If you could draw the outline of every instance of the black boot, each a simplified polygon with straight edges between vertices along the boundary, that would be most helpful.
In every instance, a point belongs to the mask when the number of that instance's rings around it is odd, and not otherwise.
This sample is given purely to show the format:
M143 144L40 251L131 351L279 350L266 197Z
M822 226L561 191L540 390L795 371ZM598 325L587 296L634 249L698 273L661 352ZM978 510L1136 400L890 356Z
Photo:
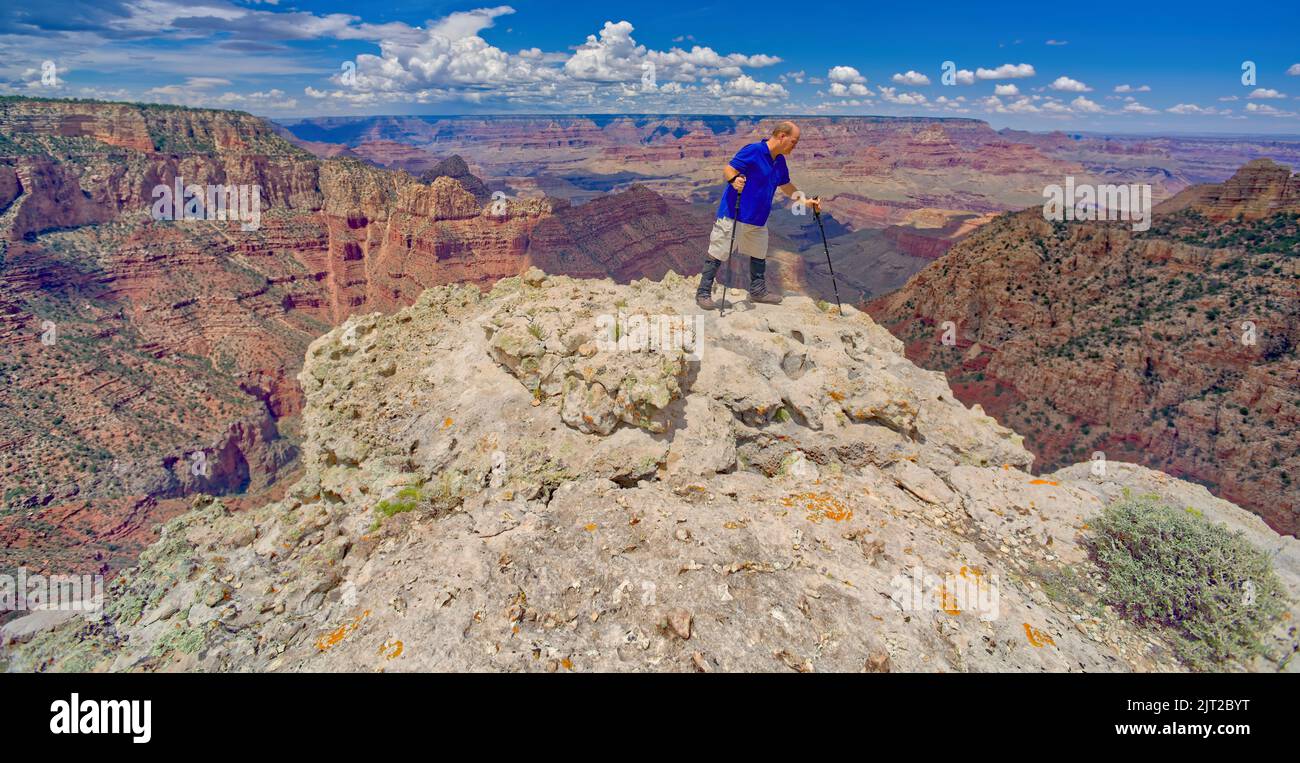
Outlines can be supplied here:
M718 305L711 296L715 278L722 262L710 256L706 255L696 296L696 302L699 307L706 310L718 309Z
M766 259L749 257L750 269L750 282L749 291L752 302L770 304L780 304L783 298L768 291L765 281Z

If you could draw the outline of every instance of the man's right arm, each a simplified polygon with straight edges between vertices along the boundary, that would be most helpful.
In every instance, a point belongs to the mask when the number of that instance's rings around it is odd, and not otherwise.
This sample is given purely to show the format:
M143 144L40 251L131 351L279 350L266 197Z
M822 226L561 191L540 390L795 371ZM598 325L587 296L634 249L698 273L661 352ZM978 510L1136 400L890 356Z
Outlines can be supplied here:
M729 163L724 166L724 180L739 192L743 190L745 179L743 174Z

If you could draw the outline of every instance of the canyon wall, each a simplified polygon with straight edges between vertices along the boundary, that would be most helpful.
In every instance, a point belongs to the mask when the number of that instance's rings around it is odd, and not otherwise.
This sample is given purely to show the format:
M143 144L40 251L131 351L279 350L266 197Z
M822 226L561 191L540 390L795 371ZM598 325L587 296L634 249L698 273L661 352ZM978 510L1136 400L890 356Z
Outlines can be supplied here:
M544 198L491 201L485 185L456 157L424 167L427 182L346 155L323 161L285 141L276 127L249 114L148 105L4 98L0 102L0 367L6 382L6 404L0 411L0 473L6 488L0 507L0 566L110 568L133 557L155 521L180 505L171 500L194 492L250 496L274 492L296 463L296 419L304 400L295 377L308 342L352 314L398 310L430 286L458 282L488 286L539 261L554 271L625 279L698 269L709 220L646 189L630 189L583 208ZM236 220L157 220L151 214L156 185L172 186L178 176L185 184L259 186L261 207L257 230L243 230ZM76 545L60 532L68 517L99 513ZM107 533L120 516L144 514L129 533Z
M926 367L944 370L961 400L979 403L1003 423L1021 431L1043 470L1094 457L1131 460L1203 483L1216 494L1256 512L1280 532L1295 534L1300 524L1300 283L1300 210L1290 169L1256 160L1222 184L1192 188L1160 208L1149 231L1136 233L1125 223L1049 222L1038 208L1001 216L912 278L903 288L868 305L871 313L906 343L908 356Z

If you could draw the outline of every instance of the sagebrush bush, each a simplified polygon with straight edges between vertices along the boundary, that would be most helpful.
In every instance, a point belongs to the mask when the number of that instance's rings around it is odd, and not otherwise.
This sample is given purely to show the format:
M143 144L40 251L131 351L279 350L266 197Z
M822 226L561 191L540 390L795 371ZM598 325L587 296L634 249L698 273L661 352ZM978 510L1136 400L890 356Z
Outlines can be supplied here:
M1157 496L1126 497L1110 505L1094 523L1087 543L1093 558L1103 571L1107 589L1104 598L1117 610L1141 625L1173 629L1176 650L1183 661L1196 670L1214 669L1229 661L1248 659L1262 651L1261 638L1286 609L1286 596L1267 555L1252 546L1241 534L1203 519L1199 513L1159 504Z

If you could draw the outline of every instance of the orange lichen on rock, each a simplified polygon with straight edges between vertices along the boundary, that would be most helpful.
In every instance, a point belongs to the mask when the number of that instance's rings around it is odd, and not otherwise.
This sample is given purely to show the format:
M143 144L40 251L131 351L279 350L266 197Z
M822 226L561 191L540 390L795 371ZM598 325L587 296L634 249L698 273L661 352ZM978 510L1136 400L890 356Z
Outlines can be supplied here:
M945 582L940 589L940 598L941 602L940 606L943 611L951 616L956 616L961 614L955 593L949 591Z
M807 518L814 522L820 522L824 519L829 519L836 522L850 520L853 515L853 510L842 501L827 493L807 492L785 496L782 501L783 505L789 508L800 504L808 513Z
M402 641L394 639L381 644L378 651L387 660L392 660L400 656L404 650L404 645Z
M343 641L349 635L359 627L363 620L370 615L371 611L367 609L357 616L350 622L346 623L333 631L318 638L315 644L319 651L327 651Z
M1023 624L1029 643L1037 649L1049 644L1056 647L1054 640L1050 635L1039 629L1035 628L1027 623Z

